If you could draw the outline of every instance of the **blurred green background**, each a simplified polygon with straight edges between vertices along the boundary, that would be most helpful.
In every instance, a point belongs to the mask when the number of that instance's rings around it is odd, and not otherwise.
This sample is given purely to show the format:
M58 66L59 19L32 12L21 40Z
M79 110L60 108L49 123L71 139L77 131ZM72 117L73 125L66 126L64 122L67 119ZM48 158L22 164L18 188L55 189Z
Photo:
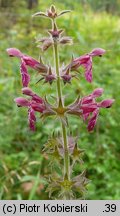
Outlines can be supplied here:
M46 52L42 53L36 48L35 37L42 37L47 35L46 29L51 29L50 22L45 19L39 18L32 19L31 15L39 10L44 11L54 2L59 11L70 8L73 12L62 17L58 20L59 27L64 29L66 34L73 37L74 42L74 46L67 46L60 48L60 61L68 64L73 53L75 57L90 51L97 46L106 49L107 53L101 58L94 58L93 71L94 80L92 84L86 83L85 79L81 77L80 81L73 80L72 87L69 85L63 88L63 92L68 94L66 103L71 102L79 93L82 95L89 94L94 88L99 87L104 88L104 94L102 99L109 98L115 98L115 103L111 109L101 110L99 120L94 132L90 134L87 131L86 126L78 118L70 117L69 121L71 126L70 127L74 135L76 130L80 136L79 142L79 146L85 150L84 160L87 171L87 176L91 181L88 187L88 192L85 199L120 199L120 109L119 105L120 99L120 10L120 0L73 0L59 0L55 1L49 0L23 0L19 1L15 0L0 0L0 105L0 195L0 199L48 199L48 195L44 191L44 182L41 176L50 168L45 155L42 156L41 150L48 137L54 130L58 131L60 127L57 122L53 122L51 118L43 123L40 122L38 115L37 130L34 134L29 131L27 123L27 109L18 109L13 101L15 97L21 96L21 80L19 70L19 60L15 58L13 59L9 58L6 53L6 49L10 47L15 47L37 59L40 52L43 56L44 61L53 65L52 48ZM55 95L55 84L51 86L43 85L40 82L37 86L35 83L39 78L35 71L29 70L32 78L31 85L36 92L43 96ZM81 165L78 163L75 173L81 172Z

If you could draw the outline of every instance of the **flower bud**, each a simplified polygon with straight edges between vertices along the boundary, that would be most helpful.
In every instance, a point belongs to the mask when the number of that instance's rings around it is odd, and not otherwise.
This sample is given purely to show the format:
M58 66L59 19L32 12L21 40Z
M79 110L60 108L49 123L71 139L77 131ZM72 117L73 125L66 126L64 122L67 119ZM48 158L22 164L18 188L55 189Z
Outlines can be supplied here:
M37 16L46 17L52 19L54 19L63 15L69 12L72 12L70 10L66 10L62 11L58 14L54 5L53 5L45 12L47 13L41 12L41 11L36 13L31 16L33 17Z
M27 107L31 104L30 103L27 99L20 97L17 98L13 100L16 102L17 106L22 107L22 106Z
M90 56L97 56L101 57L106 51L104 49L100 48L96 48L94 49L90 52Z
M49 30L48 33L52 36L53 40L59 38L60 34L64 31L62 29L58 30L57 25L54 21L53 25L52 30Z
M20 57L20 58L24 55L20 52L21 51L15 48L9 48L6 50L9 56L12 57L17 56L15 57Z
M54 74L50 74L52 75L46 75L45 78L45 82L50 82L48 83L52 84L52 82L56 79Z
M110 108L114 102L116 100L112 99L107 99L105 100L104 100L99 103L99 107L106 108Z
M104 90L102 88L98 88L94 90L92 94L92 96L96 98L96 97L100 97L102 95Z
M22 93L29 96L33 96L34 93L33 92L30 88L26 87L25 87L23 88L22 89Z
M70 83L72 76L69 74L65 74L61 76L64 82L64 85L66 83Z
M47 13L48 17L49 17L53 19L57 17L57 14L56 9L54 5L53 4L50 8L50 9L47 10Z
M49 67L48 70L47 74L43 75L43 77L39 80L43 80L44 78L45 82L44 83L50 82L48 83L52 84L52 83L56 78L56 74L55 76L54 71L53 73L51 67Z
M61 74L62 81L63 79L64 84L69 83L70 83L71 80L74 75L71 75L70 73L70 69L66 69L68 70L62 75Z

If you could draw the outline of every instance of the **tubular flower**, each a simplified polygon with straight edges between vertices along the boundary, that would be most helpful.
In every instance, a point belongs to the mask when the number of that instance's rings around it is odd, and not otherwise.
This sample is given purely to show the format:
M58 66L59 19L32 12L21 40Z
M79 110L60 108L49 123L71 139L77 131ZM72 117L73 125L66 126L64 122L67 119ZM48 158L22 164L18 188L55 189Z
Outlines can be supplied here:
M114 102L114 99L107 99L100 102L96 102L96 98L101 96L103 92L103 89L101 88L96 88L91 94L80 99L79 97L73 104L69 105L68 109L68 113L69 113L80 116L82 117L84 121L88 120L88 130L89 132L93 130L96 124L100 109L101 108L110 108Z
M85 68L85 77L88 82L92 82L92 58L96 56L97 56L101 57L105 52L105 50L100 48L95 48L97 49L93 49L91 52L87 54L74 59L73 58L71 64L68 65L67 68L71 68L71 71L78 70L79 67L82 66Z
M30 75L28 73L27 66L28 66L33 69L39 72L39 73L43 73L43 74L47 72L48 68L47 66L42 63L39 62L33 58L22 53L21 52L21 51L15 48L9 48L8 50L7 48L7 53L8 53L10 57L17 57L21 59L20 72L22 77L22 81L23 87L27 87L30 81Z
M23 89L22 87L22 93L28 96L31 96L33 101L35 101L37 103L43 104L44 102L44 100L36 94L29 88L28 87L24 87Z
M103 102L97 103L97 107L92 113L92 115L88 122L88 131L92 131L94 128L96 124L100 109L101 108L110 108L114 102L114 99L109 99L105 100L101 101Z
M33 93L31 89L27 88L23 88L22 90L23 94L30 96L31 96L31 99L30 100L20 97L16 98L15 101L19 108L20 107L27 107L28 109L28 117L29 125L30 129L34 131L35 129L35 123L36 121L35 112L43 113L46 109L46 107L44 101L44 100L34 93Z

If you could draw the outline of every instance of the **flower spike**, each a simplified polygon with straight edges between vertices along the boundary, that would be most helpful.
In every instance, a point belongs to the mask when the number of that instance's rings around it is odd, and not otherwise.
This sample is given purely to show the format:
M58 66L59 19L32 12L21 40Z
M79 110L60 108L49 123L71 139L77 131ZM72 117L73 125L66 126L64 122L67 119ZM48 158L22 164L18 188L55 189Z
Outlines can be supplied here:
M70 63L66 66L60 62L59 55L59 47L67 44L71 46L72 42L71 37L65 36L63 34L63 30L58 28L57 23L57 19L71 10L65 10L58 12L55 6L51 5L45 12L36 12L33 16L38 17L38 16L50 19L51 21L51 28L47 32L49 37L44 37L35 41L38 43L38 47L42 49L42 53L52 47L54 56L54 66L44 64L41 57L41 53L39 53L39 61L30 56L26 55L16 48L11 48L7 49L7 52L10 57L17 57L20 61L20 71L22 79L22 94L25 96L16 98L14 100L18 107L24 107L28 112L28 121L30 129L34 131L36 127L37 116L38 114L42 122L48 117L52 117L54 122L57 122L55 132L50 124L51 135L42 152L44 153L43 158L47 159L50 168L45 173L46 175L48 171L48 183L49 185L46 190L53 199L64 199L68 200L75 199L85 199L86 186L90 182L86 177L86 171L80 167L81 173L76 175L76 162L81 167L83 163L82 157L84 152L85 151L78 146L79 129L76 130L76 126L74 128L70 125L71 119L69 122L69 115L73 115L77 117L77 119L81 120L86 123L88 132L92 132L94 129L100 113L101 108L110 108L114 102L114 99L105 99L100 101L99 99L103 94L103 88L97 88L85 96L82 96L82 90L78 87L76 93L80 94L73 101L73 103L67 105L67 103L74 94L72 96L72 88L70 91L71 93L70 98L67 92L63 96L63 84L68 84L72 85L72 79L75 78L80 80L78 75L80 74L79 68L83 67L85 79L90 83L93 81L93 61L94 57L100 57L104 55L106 51L101 48L96 48L89 52L81 56L76 57L72 56ZM43 80L40 90L44 89L44 98L36 94L32 89L27 86L30 84L30 77L28 67L36 71L41 76L40 77L37 83ZM44 84L51 84L56 81L56 87L57 95L50 95L51 90L45 88ZM51 55L49 61L52 59ZM36 84L35 87L39 87ZM51 102L49 104L49 98ZM59 129L61 124L61 130ZM52 175L50 172L52 169Z

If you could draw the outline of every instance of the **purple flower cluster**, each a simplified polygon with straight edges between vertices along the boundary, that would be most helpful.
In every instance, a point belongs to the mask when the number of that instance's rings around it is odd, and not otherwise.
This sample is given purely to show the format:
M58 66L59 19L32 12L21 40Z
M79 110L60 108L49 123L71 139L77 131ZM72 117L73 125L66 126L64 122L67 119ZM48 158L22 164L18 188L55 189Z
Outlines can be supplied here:
M97 49L93 49L90 53L86 54L74 59L72 59L72 62L63 70L65 71L69 69L72 71L77 71L81 65L82 66L85 68L85 77L88 82L92 82L93 77L92 74L92 58L97 56L101 57L105 52L105 50L100 48L95 48Z
M46 112L47 108L44 100L34 93L33 93L31 89L27 88L29 84L30 80L30 76L28 72L28 67L29 67L37 71L43 77L39 80L45 79L45 82L49 82L51 85L53 81L57 79L57 77L53 69L44 64L27 55L23 54L22 52L15 48L10 48L6 50L10 57L17 57L21 60L20 67L20 72L21 74L23 87L27 87L22 89L23 94L24 94L31 97L31 99L30 100L23 98L16 98L15 101L16 102L18 106L27 107L28 107L28 117L30 128L30 129L35 130L35 123L36 121L35 112L43 113ZM66 112L70 114L78 115L82 116L83 120L86 121L88 120L88 131L92 131L97 121L98 116L99 114L100 108L107 108L111 107L114 101L115 100L111 99L104 100L100 102L96 102L96 98L101 96L103 92L103 88L99 88L94 90L91 94L80 99L77 99L74 103L69 106ZM73 58L70 64L68 65L60 71L60 77L63 81L65 85L65 83L70 83L72 78L78 76L72 74L72 71L77 71L81 66L84 67L85 71L85 77L88 82L92 82L93 77L92 74L92 63L93 57L99 56L100 58L105 52L105 50L101 48L98 48L94 49L89 53L81 56L77 58ZM52 113L52 106L50 105L51 109L51 111L47 113Z
M26 87L22 89L22 93L28 96L30 96L30 99L28 99L20 97L15 99L15 101L18 107L27 107L28 109L28 117L30 129L34 131L35 129L35 123L36 121L35 112L44 113L42 112L46 110L46 108L45 103L43 99L36 94L29 88Z
M7 48L7 53L8 53L10 57L16 57L20 58L21 62L20 66L20 70L22 78L22 81L23 87L27 87L30 81L30 75L28 73L27 66L28 66L33 69L39 72L40 73L46 73L48 69L47 66L46 66L43 64L39 62L33 58L24 54L20 52L21 51L15 48L9 48L8 50Z
M100 110L100 108L110 108L112 105L114 101L114 99L110 99L102 100L101 102L97 102L96 99L96 98L100 97L103 93L103 89L101 88L96 88L91 94L80 99L78 98L73 104L69 106L69 111L68 111L70 114L74 114L82 117L84 121L88 120L88 130L89 132L93 130L96 124L97 120Z

